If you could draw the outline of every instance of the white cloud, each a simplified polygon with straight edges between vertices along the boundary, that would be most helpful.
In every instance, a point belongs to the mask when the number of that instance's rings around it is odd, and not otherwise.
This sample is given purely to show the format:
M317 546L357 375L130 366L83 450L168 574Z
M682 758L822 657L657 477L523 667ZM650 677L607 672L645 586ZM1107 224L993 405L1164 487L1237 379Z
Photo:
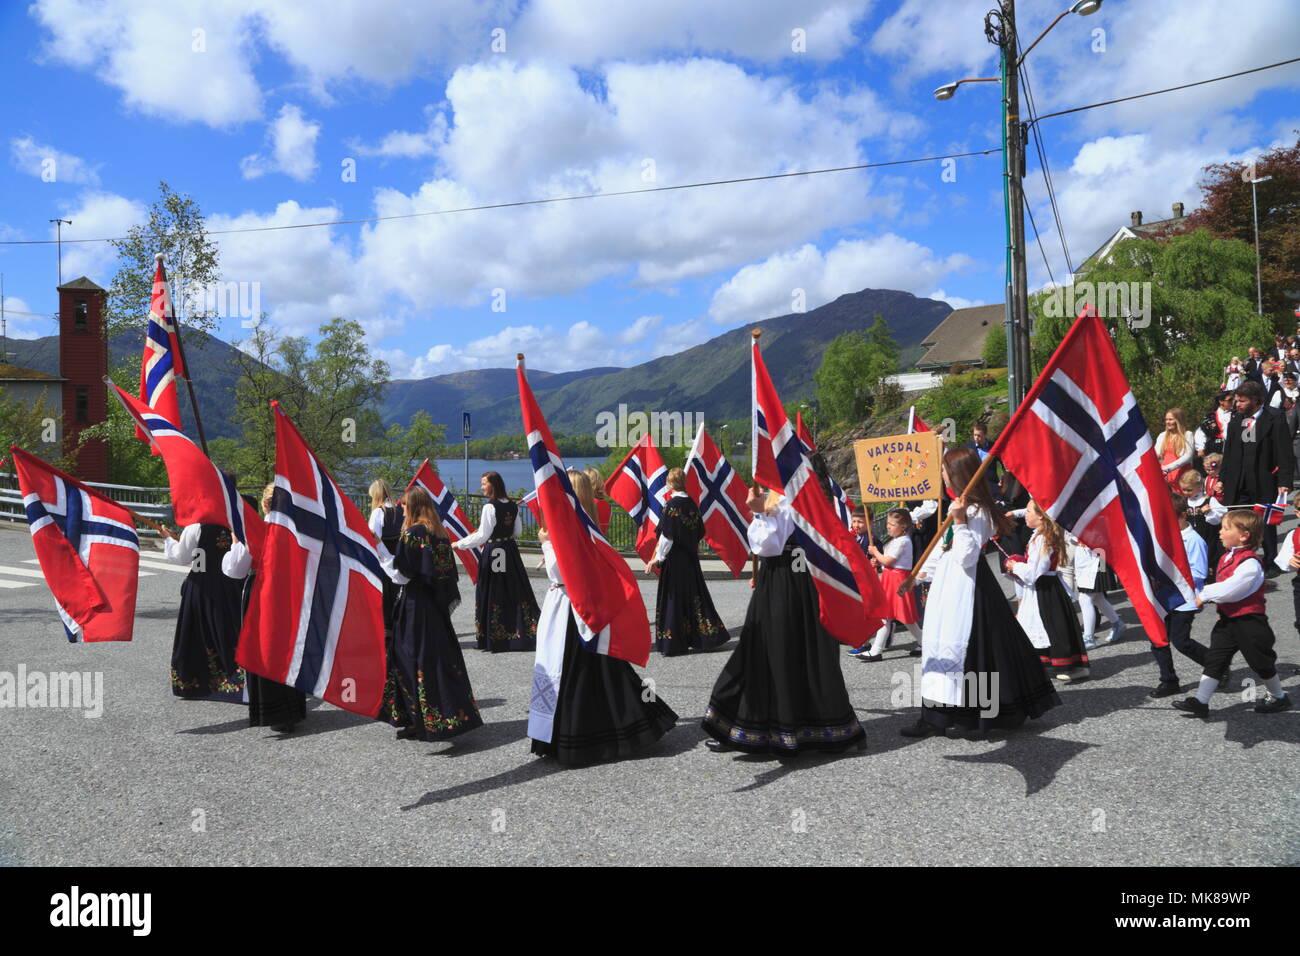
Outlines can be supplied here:
M924 297L945 302L951 306L953 310L963 309L986 304L984 300L980 299L969 299L962 297L949 295L940 288Z
M125 235L129 229L148 220L148 212L144 204L115 194L97 191L84 191L78 198L77 204L61 204L61 218L71 220L71 225L63 225L62 272L65 281L85 275L107 289L118 254L107 242L86 242L74 243L69 240L114 238ZM56 229L51 224L48 239L56 238Z
M714 293L709 311L715 322L732 325L787 314L794 310L795 297L801 292L808 311L845 294L867 288L901 290L924 296L940 279L974 265L972 258L959 252L942 258L928 248L890 233L869 239L841 241L825 253L810 243L742 268Z
M634 344L641 341L662 324L663 319L662 315L647 315L639 317L627 328L618 335L619 342L626 345Z
M384 158L417 158L433 155L447 140L447 120L445 114L431 106L426 106L424 112L427 118L425 130L416 132L395 130L385 135L377 146L368 146L355 139L349 141L348 147L360 155Z
M309 180L317 169L315 146L321 128L320 124L307 120L300 108L292 104L285 104L277 117L268 127L267 140L271 156L256 154L245 157L240 164L242 176L247 179L257 178L265 173L279 171L302 183Z
M870 39L871 52L904 61L900 79L909 80L941 70L952 73L951 79L987 74L986 66L995 61L996 48L985 41L982 28L982 17L989 4L975 4L968 0L904 0L900 7L882 22ZM1018 21L1024 23L1025 7L1022 0Z
M15 168L22 172L50 182L68 182L95 186L99 185L98 165L94 166L74 155L62 152L51 146L39 143L29 135L10 139L11 161Z
M58 331L57 322L51 315L38 315L25 300L15 296L4 295L4 306L6 334L10 339L32 339L54 334ZM10 361L5 355L0 354L0 362Z

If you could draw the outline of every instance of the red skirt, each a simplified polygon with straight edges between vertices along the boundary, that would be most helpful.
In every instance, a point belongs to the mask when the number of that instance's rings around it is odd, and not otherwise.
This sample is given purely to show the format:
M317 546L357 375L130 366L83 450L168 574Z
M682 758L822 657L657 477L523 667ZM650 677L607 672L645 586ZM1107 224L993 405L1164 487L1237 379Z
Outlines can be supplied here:
M910 573L910 569L884 568L881 573L881 583L889 601L890 611L889 617L903 624L916 623L920 618L914 588L909 588L904 595L898 595L897 590Z

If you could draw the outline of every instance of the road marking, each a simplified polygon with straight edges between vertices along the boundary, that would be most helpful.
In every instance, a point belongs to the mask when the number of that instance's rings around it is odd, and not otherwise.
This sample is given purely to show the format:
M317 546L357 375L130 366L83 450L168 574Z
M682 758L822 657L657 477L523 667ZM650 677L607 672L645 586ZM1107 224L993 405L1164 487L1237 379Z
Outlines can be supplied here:
M10 581L0 578L0 588L10 589L14 589L35 586L35 582L21 581L23 582Z
M13 576L39 578L43 580L45 576L43 572L26 568L0 565L0 573L7 574Z
M143 558L140 562L140 568L148 568L152 570L165 571L181 574L188 574L190 570L189 565L180 566L152 561L146 562Z

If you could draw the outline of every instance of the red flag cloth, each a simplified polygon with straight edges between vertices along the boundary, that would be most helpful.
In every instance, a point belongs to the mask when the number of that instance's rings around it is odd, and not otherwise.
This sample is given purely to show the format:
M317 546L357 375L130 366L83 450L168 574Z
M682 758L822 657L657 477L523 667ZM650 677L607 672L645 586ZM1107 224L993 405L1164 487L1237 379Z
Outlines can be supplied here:
M453 543L473 533L473 526L455 497L432 468L429 459L425 459L408 485L407 489L418 483L432 498L441 520ZM477 583L482 548L469 550L455 550L456 554L464 567L472 583Z
M1279 492L1275 501L1270 504L1253 504L1254 513L1263 516L1268 525L1279 525L1282 521L1285 513L1287 496L1285 492Z
M130 641L132 637L138 580L138 538L131 513L126 508L17 447L10 448L37 559L52 594L67 637L72 642Z
M181 420L176 380L178 376L184 376L176 323L164 274L162 259L157 260L142 360L139 400L145 405L179 426ZM147 441L147 434L137 426L137 438ZM155 445L152 454L161 454Z
M141 432L162 454L167 471L175 519L182 526L203 523L223 525L228 528L255 553L256 541L248 542L248 534L258 537L260 519L255 510L238 494L233 478L222 473L192 440L183 434L178 425L113 385L113 390Z
M748 490L701 424L685 463L686 490L698 507L703 521L706 540L737 578L749 562L749 546L747 532L752 516L747 504Z
M890 605L874 570L821 488L770 379L755 339L752 345L752 367L755 479L760 484L786 496L793 513L795 545L801 549L819 596L821 625L840 642L856 647L880 626L881 619L889 616Z
M647 613L636 579L626 562L607 542L592 519L578 502L553 438L527 381L522 356L516 366L524 430L528 443L538 501L562 577L585 641L592 650L644 667L649 657L651 638Z
M1110 336L1092 306L1086 306L1067 334L989 453L1001 460L1042 508L1067 531L1103 557L1117 575L1148 636L1156 646L1168 645L1164 622L1166 612L1195 599L1189 567L1177 521L1150 434L1131 391Z
M238 643L237 662L253 673L296 688L346 710L372 717L379 712L387 674L382 607L382 571L374 538L361 511L340 489L275 401L276 457L275 489L269 510L262 561Z
M540 504L536 490L528 493L521 499L521 503L525 505L532 514L536 523L540 526L544 525Z
M923 432L928 432L932 430L928 425L920 416L916 414L915 406L911 406L909 410L909 420L907 434Z
M608 536L608 530L612 515L612 507L607 497L597 496L595 500L597 512L597 523L602 536Z
M656 548L660 516L669 496L666 484L667 469L648 433L636 443L625 458L605 482L605 493L623 508L632 518L638 530L635 549L643 561L650 562Z
M851 497L837 481L828 474L829 483L833 494L836 513L845 526L851 529L854 509L854 503ZM801 412L796 412L796 432L804 447L805 453L810 454L816 450L811 437L803 422Z

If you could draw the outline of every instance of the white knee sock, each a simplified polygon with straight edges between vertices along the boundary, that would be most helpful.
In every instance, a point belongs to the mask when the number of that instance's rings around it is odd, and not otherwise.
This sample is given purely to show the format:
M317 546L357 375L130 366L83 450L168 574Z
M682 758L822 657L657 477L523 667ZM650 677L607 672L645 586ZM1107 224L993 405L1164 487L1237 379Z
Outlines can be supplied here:
M915 622L904 625L916 642L918 648L922 642L922 630L920 624Z
M1095 602L1095 605L1112 625L1112 627L1119 627L1121 623L1119 615L1115 608L1103 594L1097 593L1088 596Z
M885 642L892 632L893 625L893 621L887 621L877 632L874 637L870 647L868 653L872 655L876 655L883 652Z
M1194 695L1198 701L1208 706L1219 683L1217 679L1202 675L1199 685Z
M1079 593L1083 635L1085 641L1093 639L1097 620L1097 612L1096 605L1092 602L1093 595L1088 593Z
M1273 677L1263 682L1268 693L1272 696L1278 698L1284 696L1284 692L1281 685L1280 676L1275 674Z

